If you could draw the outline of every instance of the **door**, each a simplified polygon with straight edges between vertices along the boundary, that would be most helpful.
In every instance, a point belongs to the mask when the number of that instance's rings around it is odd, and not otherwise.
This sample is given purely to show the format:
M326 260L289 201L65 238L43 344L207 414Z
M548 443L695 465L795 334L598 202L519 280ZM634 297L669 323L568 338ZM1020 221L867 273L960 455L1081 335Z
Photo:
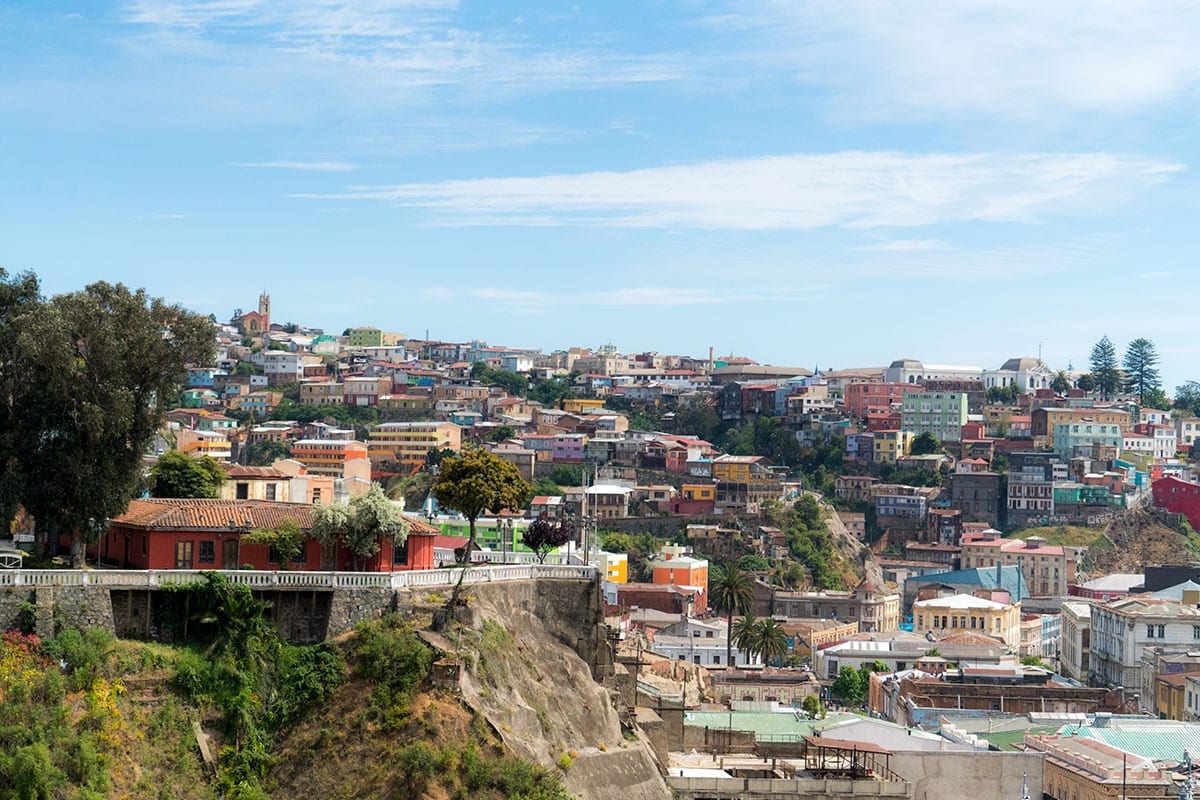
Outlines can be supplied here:
M336 544L322 544L321 549L321 562L320 571L337 571L336 554Z
M188 570L193 569L193 556L194 542L191 540L180 540L176 544L175 569Z
M234 570L238 569L239 542L237 539L227 539L222 542L222 553L221 562L223 570Z

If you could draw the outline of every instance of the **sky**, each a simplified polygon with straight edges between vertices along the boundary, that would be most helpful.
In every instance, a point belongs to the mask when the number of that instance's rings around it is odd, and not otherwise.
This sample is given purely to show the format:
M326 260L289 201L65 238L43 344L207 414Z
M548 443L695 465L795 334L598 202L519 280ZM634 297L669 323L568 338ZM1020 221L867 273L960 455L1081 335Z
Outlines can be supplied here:
M536 3L435 0L133 0L129 2L9 0L0 5L0 268L38 273L48 294L76 290L96 280L119 281L224 320L270 291L273 318L332 330L367 324L417 337L556 349L612 343L627 352L744 354L765 363L828 368L882 365L901 357L995 367L1011 356L1042 354L1052 368L1085 368L1093 342L1108 334L1119 350L1137 336L1157 343L1167 390L1200 374L1192 298L1200 291L1197 164L1200 4L1088 0L916 3L882 0Z

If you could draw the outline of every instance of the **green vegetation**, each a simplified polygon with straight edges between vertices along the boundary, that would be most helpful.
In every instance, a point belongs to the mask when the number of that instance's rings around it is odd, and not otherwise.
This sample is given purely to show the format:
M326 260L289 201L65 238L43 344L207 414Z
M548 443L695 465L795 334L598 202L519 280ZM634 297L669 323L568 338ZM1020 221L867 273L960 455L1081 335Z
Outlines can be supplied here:
M120 285L97 282L80 291L42 299L36 278L28 274L11 277L0 268L0 409L0 523L6 528L19 503L38 520L38 531L55 531L71 536L73 563L81 566L85 544L96 541L106 519L119 515L142 487L142 458L165 419L168 398L174 398L188 363L209 363L213 356L212 326L208 319ZM71 480L46 479L70 474Z
M844 589L843 574L845 567L835 549L832 536L821 517L820 506L812 496L806 494L799 498L785 516L783 526L791 556L809 571L813 585L822 589Z
M1137 395L1140 405L1144 407L1166 408L1158 403L1162 398L1160 374L1158 369L1159 359L1156 347L1152 341L1143 337L1138 337L1129 342L1122 364L1126 376L1124 386L1125 390Z
M463 561L468 564L476 541L476 520L485 510L495 514L507 509L522 509L530 498L533 487L522 478L516 466L486 450L477 449L443 459L438 479L432 485L431 492L441 506L459 511L469 522L469 538L463 554Z
M395 545L403 544L407 539L408 526L396 505L391 502L377 484L373 484L365 494L353 497L347 507L334 504L316 506L311 536L324 544L338 544L350 550L354 557L356 570L362 569L363 562L379 552L382 539L388 539Z
M1046 539L1048 544L1075 547L1091 547L1104 537L1103 529L1074 526L1059 525L1024 529L1007 534L1007 538L1027 539L1034 536L1039 536Z
M867 687L864 685L860 671L850 666L842 666L830 689L833 696L838 698L849 705L858 705L865 699Z
M160 456L151 470L153 481L151 492L152 497L171 498L214 498L219 495L220 489L226 478L226 474L218 462L210 456L194 458L175 450L170 450Z
M272 556L269 561L279 564L281 568L286 570L292 561L301 556L308 537L295 519L289 517L284 519L274 528L258 528L244 535L243 540L253 544L263 545L269 548Z
M726 664L730 664L732 660L733 633L732 629L734 617L738 614L745 614L754 600L753 581L750 575L733 565L729 565L723 568L717 567L710 575L709 588L711 605L716 612L727 615L727 645Z
M1090 357L1090 376L1094 384L1095 390L1099 391L1102 398L1106 400L1111 399L1121 386L1123 381L1122 373L1118 365L1115 347L1106 334L1093 347Z

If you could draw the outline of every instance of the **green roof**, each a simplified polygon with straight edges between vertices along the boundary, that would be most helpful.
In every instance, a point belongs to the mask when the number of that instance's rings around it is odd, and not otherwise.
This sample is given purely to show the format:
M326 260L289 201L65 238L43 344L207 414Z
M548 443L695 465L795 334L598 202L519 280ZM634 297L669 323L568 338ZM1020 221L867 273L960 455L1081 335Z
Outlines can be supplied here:
M1065 735L1075 735L1094 739L1124 750L1158 761L1167 760L1182 761L1184 750L1194 754L1200 752L1200 724L1161 720L1124 720L1100 726L1090 725L1078 726L1074 724L1063 726L1059 732Z
M857 715L831 713L823 720L810 720L798 718L797 714L781 712L734 711L685 711L684 718L685 725L715 729L729 729L753 732L758 738L793 734L799 737L813 734L826 728L856 717Z

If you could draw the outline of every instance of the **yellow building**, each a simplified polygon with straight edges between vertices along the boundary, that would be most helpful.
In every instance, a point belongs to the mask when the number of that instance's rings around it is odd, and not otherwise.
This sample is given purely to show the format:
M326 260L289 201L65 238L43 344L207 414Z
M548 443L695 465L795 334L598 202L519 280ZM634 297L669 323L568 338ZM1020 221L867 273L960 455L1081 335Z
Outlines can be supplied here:
M874 463L881 463L894 464L899 457L908 455L915 435L911 431L896 430L894 431L874 431Z
M966 631L971 631L1001 638L1016 651L1020 644L1020 604L1006 604L967 594L957 594L915 602L913 607L914 632L921 634L932 632L939 634Z
M1185 691L1187 687L1187 677L1193 677L1186 673L1175 673L1158 676L1157 681L1156 710L1160 719L1179 720L1185 720Z
M232 445L227 436L222 433L185 429L181 429L176 434L176 449L194 458L209 456L222 463L230 461L232 456Z
M1131 429L1131 417L1128 412L1117 409L1095 408L1038 408L1031 411L1031 430L1034 447L1053 449L1055 445L1054 434L1056 426L1075 423L1092 423L1102 425L1118 425L1123 433Z
M562 400L562 410L570 413L577 414L584 413L589 409L596 409L603 408L605 400L601 399L575 398L571 398Z
M370 432L368 440L369 457L374 464L395 463L403 469L414 471L423 465L430 450L448 448L456 452L461 450L461 427L449 422L396 422L380 424Z
M433 397L427 394L403 394L386 394L379 397L377 403L378 408L382 411L396 411L426 414L432 413L436 402Z
M618 583L626 583L628 579L628 556L624 553L618 553L598 552L596 565L603 570L608 581Z
M772 477L767 469L770 462L762 456L749 456L721 455L712 462L713 478L717 481L723 483L749 483L755 480L766 480Z

